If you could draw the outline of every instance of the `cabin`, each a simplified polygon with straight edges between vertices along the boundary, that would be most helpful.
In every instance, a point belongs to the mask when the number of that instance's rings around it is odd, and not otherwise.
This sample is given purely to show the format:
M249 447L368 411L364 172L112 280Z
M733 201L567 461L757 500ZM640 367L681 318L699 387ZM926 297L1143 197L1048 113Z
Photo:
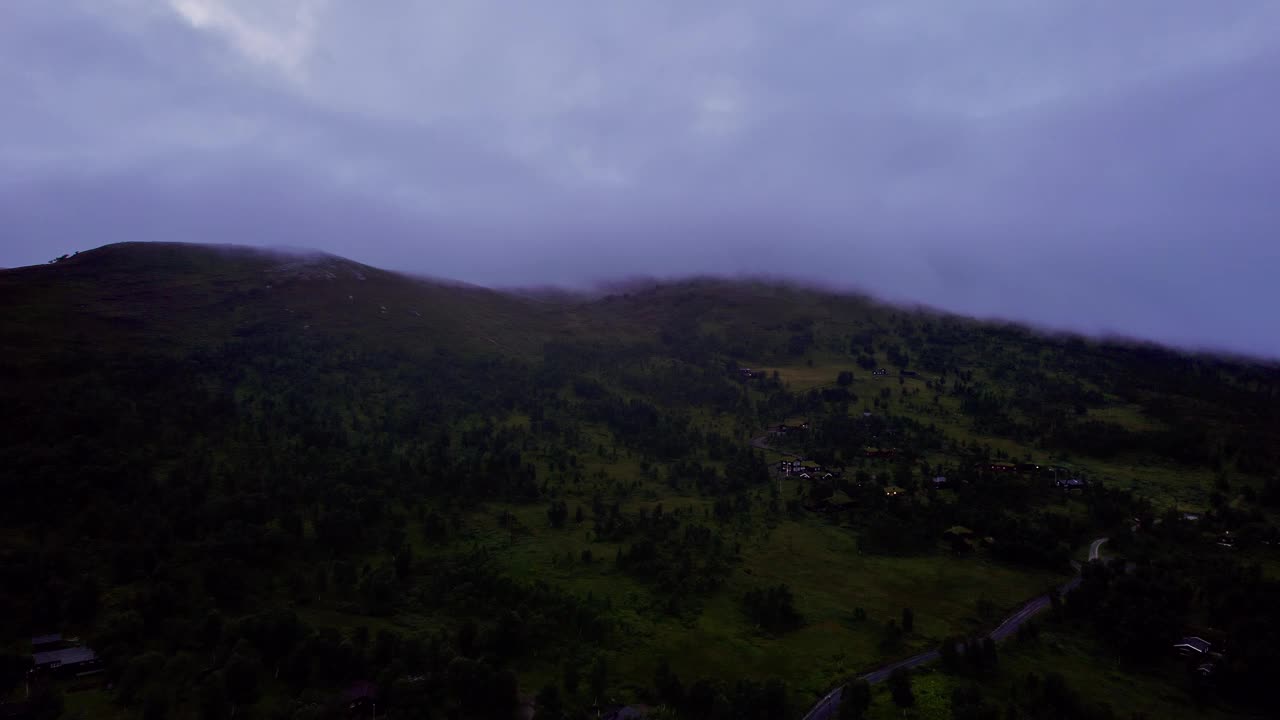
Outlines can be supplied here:
M101 661L93 650L80 644L76 638L64 638L60 633L36 635L31 638L32 656L32 666L28 672L29 675L83 676L101 672Z
M1180 642L1173 645L1173 650L1183 657L1200 657L1207 656L1212 647L1211 643L1197 636L1189 636L1183 638Z
M74 646L33 652L32 657L33 666L29 673L34 674L49 674L61 676L73 676L77 677L101 672L101 661L93 650L87 647L78 645Z
M1059 488L1066 490L1081 490L1085 488L1088 482L1080 478L1069 478L1067 479L1060 479L1055 482L1055 485Z
M888 376L888 371L884 368L878 368L872 371L872 376Z
M787 476L799 474L803 477L818 476L824 472L822 466L814 463L807 463L799 459L793 460L781 460L778 466L779 472Z
M59 633L54 633L35 636L31 637L31 646L33 652L49 651L59 649L65 646L63 636Z

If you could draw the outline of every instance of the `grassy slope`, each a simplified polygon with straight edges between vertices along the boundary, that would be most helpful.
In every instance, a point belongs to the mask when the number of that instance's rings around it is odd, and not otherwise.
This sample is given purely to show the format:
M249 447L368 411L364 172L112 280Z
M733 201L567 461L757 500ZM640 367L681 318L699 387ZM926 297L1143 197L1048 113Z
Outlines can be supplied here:
M702 614L691 624L650 612L651 596L645 586L616 571L610 561L618 545L588 541L590 523L557 531L547 527L542 507L511 507L527 529L513 538L485 516L473 519L495 529L479 533L513 575L557 583L577 593L609 598L629 627L615 662L620 675L648 679L659 658L667 657L681 676L731 679L736 677L783 678L794 687L816 693L847 673L873 668L886 658L934 647L946 635L971 632L987 621L976 615L977 599L985 597L1006 611L1061 579L1051 574L1021 571L978 559L955 560L942 555L902 558L859 555L854 534L815 518L782 521L774 529L744 536L742 558L721 591L707 599ZM805 628L775 638L748 626L737 601L749 588L787 583L796 593L798 610L805 616ZM879 648L888 620L897 621L903 607L913 607L917 619L915 632L898 648ZM694 507L699 515L702 499L664 496L665 508ZM590 565L562 560L589 548L598 560ZM854 609L860 607L868 611L866 621L854 621ZM625 509L652 503L637 501Z

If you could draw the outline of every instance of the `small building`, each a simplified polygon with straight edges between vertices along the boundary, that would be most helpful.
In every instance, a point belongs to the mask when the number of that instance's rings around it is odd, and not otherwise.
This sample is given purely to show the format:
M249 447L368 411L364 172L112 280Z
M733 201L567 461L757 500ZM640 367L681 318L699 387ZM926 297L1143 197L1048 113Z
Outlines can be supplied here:
M798 459L792 460L784 460L786 459L780 461L778 466L781 473L788 476L801 472L805 469L802 461Z
M886 368L878 368L872 371L872 376L887 376L888 372Z
M896 456L897 449L868 447L864 449L864 456L870 458L881 458L890 459Z
M1173 649L1180 655L1184 657L1200 657L1207 656L1212 648L1211 643L1197 636L1189 636L1183 638L1180 642L1173 645Z
M47 673L65 676L78 676L101 672L101 661L92 649L82 646L73 646L57 649L34 652L32 656L33 664L32 673L39 674Z
M937 476L932 479L932 483L935 488L944 488L949 486L948 479L944 476Z
M60 633L54 633L35 636L31 637L31 646L33 652L40 652L54 650L63 648L65 645L63 637Z
M1066 490L1081 490L1085 488L1088 482L1080 478L1069 478L1067 479L1060 479L1055 482L1055 485L1060 488Z

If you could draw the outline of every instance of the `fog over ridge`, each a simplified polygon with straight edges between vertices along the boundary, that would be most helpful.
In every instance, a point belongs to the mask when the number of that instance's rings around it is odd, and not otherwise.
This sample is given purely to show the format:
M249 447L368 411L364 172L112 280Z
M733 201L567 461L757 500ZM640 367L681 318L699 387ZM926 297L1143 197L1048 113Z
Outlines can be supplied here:
M869 2L592 4L559 0L528 7L482 2L352 4L328 0L13 0L0 23L0 80L6 90L6 112L0 115L0 266L13 267L120 240L183 241L315 248L377 267L493 287L548 285L582 288L617 277L774 276L963 314L1197 348L1280 357L1280 334L1270 309L1280 306L1280 132L1280 6L1270 2L1196 3L1188 0L1046 5L1009 2Z

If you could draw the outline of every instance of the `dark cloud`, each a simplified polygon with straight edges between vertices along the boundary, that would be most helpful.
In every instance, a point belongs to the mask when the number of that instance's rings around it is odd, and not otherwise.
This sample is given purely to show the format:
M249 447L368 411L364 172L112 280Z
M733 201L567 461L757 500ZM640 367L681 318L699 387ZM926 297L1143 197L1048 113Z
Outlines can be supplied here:
M1280 205L1273 196L1280 183L1280 42L1275 34L1280 8L1271 3L1087 2L1054 6L1018 2L726 3L589 3L385 2L374 8L319 0L73 0L63 3L13 0L0 23L0 218L0 265L14 266L117 240L183 240L314 247L382 266L488 284L581 284L635 274L770 273L973 314L1280 357L1269 309L1280 304Z

